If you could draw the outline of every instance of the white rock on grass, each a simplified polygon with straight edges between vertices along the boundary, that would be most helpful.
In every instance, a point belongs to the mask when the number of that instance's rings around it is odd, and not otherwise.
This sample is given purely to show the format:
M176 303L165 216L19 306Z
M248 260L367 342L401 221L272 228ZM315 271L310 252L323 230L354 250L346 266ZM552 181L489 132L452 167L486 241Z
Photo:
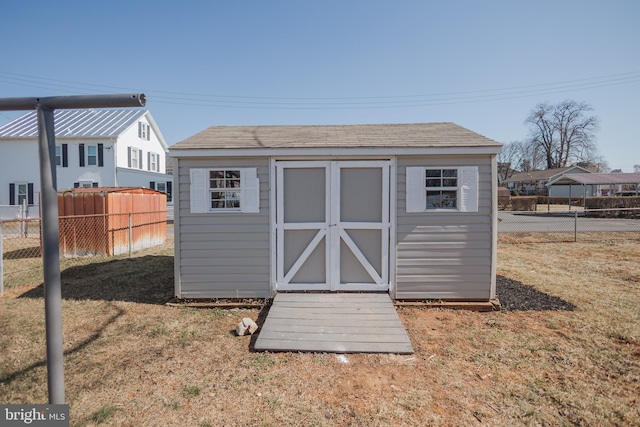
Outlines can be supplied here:
M254 333L258 328L258 326L252 319L248 318L243 318L241 322L237 325L236 330L237 335L239 336L243 336L248 333L250 335Z

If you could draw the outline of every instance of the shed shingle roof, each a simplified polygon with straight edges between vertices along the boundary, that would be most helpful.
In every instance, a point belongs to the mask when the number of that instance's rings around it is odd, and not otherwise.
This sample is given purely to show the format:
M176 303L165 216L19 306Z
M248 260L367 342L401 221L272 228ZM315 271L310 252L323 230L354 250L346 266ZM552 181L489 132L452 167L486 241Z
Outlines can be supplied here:
M272 126L215 126L208 128L189 138L172 146L170 150L227 149L304 148L346 148L403 147L407 148L460 147L500 147L501 144L453 123L419 123L417 124L380 124L358 125L294 125Z

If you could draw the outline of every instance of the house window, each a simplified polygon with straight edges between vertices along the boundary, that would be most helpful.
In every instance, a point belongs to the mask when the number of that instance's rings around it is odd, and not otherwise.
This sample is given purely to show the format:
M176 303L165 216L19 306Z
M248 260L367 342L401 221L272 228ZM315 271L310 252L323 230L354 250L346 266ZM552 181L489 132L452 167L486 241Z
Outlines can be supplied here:
M25 203L29 205L34 205L34 183L16 182L18 183L9 183L9 201L10 205L21 205Z
M25 183L21 183L17 184L17 195L16 193L17 198L16 201L18 205L21 205L27 200L28 196L28 185Z
M139 168L139 164L140 158L139 160L140 154L140 150L139 150L135 148L131 148L130 151L130 162L129 166L132 168Z
M144 140L150 140L150 126L146 123L142 122L138 122L138 137Z
M93 166L104 167L104 144L91 145L87 145L83 143L78 144L79 150L79 167ZM65 154L66 149L65 146L67 144L63 144L62 151L62 159L63 167L66 167Z
M92 181L94 180L80 180L79 182L75 182L74 184L74 188L87 188L98 187L99 183Z
M55 148L55 162L56 166L67 167L68 167L68 148L67 144L62 144L60 145L56 145Z
M148 152L148 170L151 171L159 171L159 161L158 163L159 158L158 154L150 152L149 154Z
M406 212L478 212L479 204L479 166L433 167L411 166L406 168Z
M87 148L87 165L92 166L96 166L97 164L97 146L93 145L88 145Z
M428 168L425 170L426 186L426 210L439 209L447 209L458 210L458 169L432 169Z
M240 170L235 170L209 170L209 183L210 205L210 210L227 209L240 210L240 203L241 181Z
M257 168L218 168L214 169L204 168L190 168L189 172L190 180L189 199L190 197L190 213L229 212L260 213L260 183L257 173ZM167 192L171 193L171 182L167 181Z
M155 190L159 192L165 193L167 198L166 202L171 202L172 200L172 182L170 181L164 182L160 182L150 181L150 183L149 188Z

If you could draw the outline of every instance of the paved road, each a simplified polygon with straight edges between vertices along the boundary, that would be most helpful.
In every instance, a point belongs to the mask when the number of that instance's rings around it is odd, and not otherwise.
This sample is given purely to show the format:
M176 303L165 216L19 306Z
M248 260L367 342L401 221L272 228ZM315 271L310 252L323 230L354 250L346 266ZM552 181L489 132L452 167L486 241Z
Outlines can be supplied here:
M570 216L550 216L538 214L515 214L502 211L498 213L498 232L574 232L576 225L576 221L574 217ZM577 232L640 232L640 219L613 219L591 218L577 217Z

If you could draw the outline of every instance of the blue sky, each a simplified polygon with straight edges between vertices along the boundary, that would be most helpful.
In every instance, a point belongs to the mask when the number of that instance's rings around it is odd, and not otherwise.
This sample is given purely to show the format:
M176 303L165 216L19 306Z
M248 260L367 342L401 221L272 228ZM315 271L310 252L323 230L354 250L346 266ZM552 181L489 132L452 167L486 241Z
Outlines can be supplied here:
M539 103L572 99L590 104L602 123L597 134L599 151L612 167L629 172L640 162L640 37L639 1L379 1L161 1L57 2L36 0L28 2L11 1L2 6L0 57L0 97L13 97L145 92L151 112L170 146L212 125L392 123L451 121L503 143L527 138L526 116ZM0 126L21 113L0 112Z

